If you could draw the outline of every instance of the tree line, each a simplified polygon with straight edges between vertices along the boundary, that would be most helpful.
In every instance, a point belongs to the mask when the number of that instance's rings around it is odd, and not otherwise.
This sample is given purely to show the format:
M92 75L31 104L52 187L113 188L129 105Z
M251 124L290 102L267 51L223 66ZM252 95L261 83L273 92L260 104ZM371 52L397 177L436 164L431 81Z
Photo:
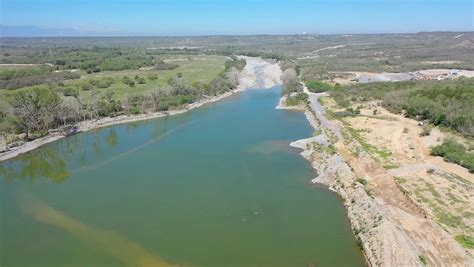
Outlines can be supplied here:
M104 94L94 90L90 94L80 95L73 89L64 88L58 91L50 87L44 88L31 88L14 91L8 95L7 100L12 110L0 112L1 121L0 126L0 134L12 134L25 133L27 141L45 135L51 130L73 124L79 121L128 114L136 114L149 112L166 111L183 107L188 104L206 97L214 96L235 89L238 84L238 73L245 65L245 61L232 57L225 65L224 70L219 73L217 77L209 82L188 82L183 74L179 73L167 82L172 86L171 90L157 89L143 95L129 95L121 100L115 99L113 91L109 91ZM146 82L145 78L136 76L135 78L123 77L122 82L129 84ZM107 86L107 80L91 80L88 84L98 86ZM147 79L156 79L155 75L151 74Z
M426 120L435 125L449 128L472 137L474 133L474 96L474 78L459 78L454 80L436 81L385 82L349 85L340 87L330 91L331 95L339 105L346 107L350 105L350 101L358 101L381 100L382 105L389 110L396 113L400 113L412 118L420 120Z

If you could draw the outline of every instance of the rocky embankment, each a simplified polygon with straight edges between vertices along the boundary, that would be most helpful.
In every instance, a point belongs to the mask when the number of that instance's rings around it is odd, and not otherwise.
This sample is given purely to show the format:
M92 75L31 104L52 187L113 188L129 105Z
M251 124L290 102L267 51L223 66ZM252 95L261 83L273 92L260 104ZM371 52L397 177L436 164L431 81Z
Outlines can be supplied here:
M312 182L326 185L341 196L353 229L358 244L363 251L369 266L423 266L427 264L435 266L473 266L472 258L444 231L434 221L427 219L423 211L407 198L399 188L392 182L394 178L386 175L377 168L370 168L372 163L369 155L362 154L355 156L350 153L356 148L360 148L360 144L351 138L342 124L337 121L328 120L325 116L325 109L318 101L318 97L325 95L312 93L305 88L305 92L309 95L309 103L306 107L305 114L316 131L315 136L294 142L290 145L302 149L302 156L309 160L319 175ZM359 163L361 159L369 163L364 165ZM284 103L283 99L279 105L280 109Z

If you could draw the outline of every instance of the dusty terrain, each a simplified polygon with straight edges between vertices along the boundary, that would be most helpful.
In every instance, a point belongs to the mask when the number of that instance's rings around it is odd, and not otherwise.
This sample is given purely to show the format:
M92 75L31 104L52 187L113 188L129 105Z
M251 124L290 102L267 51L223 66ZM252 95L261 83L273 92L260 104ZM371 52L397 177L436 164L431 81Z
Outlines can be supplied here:
M358 131L369 144L389 152L390 156L384 158L377 155L373 156L385 170L379 170L395 178L395 184L416 206L421 208L424 214L435 222L453 237L460 235L472 236L474 232L474 175L464 168L458 165L446 162L442 158L430 156L430 147L441 143L445 136L439 129L435 129L427 136L421 137L422 127L418 126L417 122L399 115L392 114L380 107L376 107L381 114L371 117L372 109L362 109L362 116L351 117L346 121ZM380 187L380 194L386 194L386 184L379 185L375 182L374 186Z
M325 105L332 111L336 110L334 102L323 94L314 94L305 90L309 95L310 102L306 114L308 118L316 128L315 137L297 141L291 145L304 149L302 155L312 162L319 175L313 182L326 184L343 198L354 232L370 265L375 266L422 266L426 263L433 266L473 266L472 252L462 247L454 238L459 234L472 235L473 189L473 177L466 169L429 155L429 146L441 142L443 135L440 131L434 131L432 136L420 138L421 129L416 122L390 113L377 107L382 112L373 117L373 107L362 110L361 116L345 118L341 121L326 118L333 113L326 114L324 107L318 102L318 98L323 98Z
M246 65L240 75L239 80L239 85L238 90L249 88L269 88L281 83L280 79L282 72L277 62L263 60L259 58L241 56L238 58L242 58L246 60Z
M362 83L377 82L409 81L412 80L433 80L454 79L460 77L465 77L470 78L474 77L474 71L468 70L440 69L427 69L414 72L404 72L398 73L380 72L382 73L374 72L362 72L358 71L344 72L331 72L335 77L330 81L334 83L345 84L349 84L358 82Z

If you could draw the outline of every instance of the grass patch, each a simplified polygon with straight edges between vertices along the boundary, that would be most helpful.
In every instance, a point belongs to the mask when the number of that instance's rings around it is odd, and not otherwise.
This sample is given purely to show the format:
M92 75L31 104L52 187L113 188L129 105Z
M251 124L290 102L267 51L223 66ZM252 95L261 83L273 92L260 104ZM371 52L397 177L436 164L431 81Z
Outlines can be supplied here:
M357 178L356 181L361 184L365 186L369 183L368 182L366 179L362 178Z
M425 266L427 264L427 260L426 256L422 255L419 255L419 259Z
M386 164L383 166L386 170L395 169L400 167L400 165L392 163L387 163L389 164Z
M366 142L366 141L360 133L361 132L353 128L346 123L345 123L348 130L351 136L361 145L363 149L369 153L374 154L385 160L387 160L392 154L392 152L387 150L380 149Z
M458 235L454 238L465 248L472 249L474 249L474 238L470 236L462 235Z

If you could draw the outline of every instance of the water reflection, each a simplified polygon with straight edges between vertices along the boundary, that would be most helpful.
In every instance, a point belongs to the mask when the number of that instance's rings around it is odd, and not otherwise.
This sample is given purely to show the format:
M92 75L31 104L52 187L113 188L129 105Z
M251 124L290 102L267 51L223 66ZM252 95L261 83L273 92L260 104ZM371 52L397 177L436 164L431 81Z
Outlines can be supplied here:
M115 128L111 128L108 133L106 139L107 144L111 147L116 147L118 144L118 136Z
M35 150L21 155L13 159L0 163L0 177L4 177L5 181L10 182L15 180L34 182L41 178L45 178L55 183L62 183L75 171L68 168L67 163L75 156L83 166L96 161L95 158L90 156L88 147L92 146L92 150L96 158L102 155L104 150L116 147L119 143L119 135L116 128L113 127L108 129L100 131L94 131L89 134L77 135L68 137L67 140L63 139L54 143L45 145Z
M52 146L45 146L39 148L32 153L27 153L22 155L16 160L12 162L7 162L2 164L0 170L0 175L4 177L7 181L20 180L27 180L31 183L34 183L37 178L45 177L56 183L64 182L70 176L65 160L67 156L71 155L71 151L66 150L62 151L68 153L60 153Z

